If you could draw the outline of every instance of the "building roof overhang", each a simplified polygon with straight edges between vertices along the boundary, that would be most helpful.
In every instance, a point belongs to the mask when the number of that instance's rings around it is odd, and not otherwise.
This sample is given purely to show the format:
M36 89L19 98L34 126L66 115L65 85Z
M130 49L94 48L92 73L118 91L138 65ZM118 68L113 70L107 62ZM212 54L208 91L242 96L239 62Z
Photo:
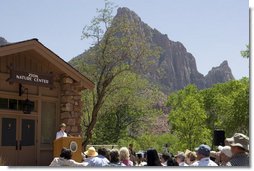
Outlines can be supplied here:
M36 39L29 39L31 40L20 41L22 42L11 43L0 46L0 57L9 55L17 53L21 53L25 51L33 50L39 54L44 58L54 65L60 70L65 73L69 76L76 81L80 83L82 88L91 90L95 87L94 83L85 76L78 71L56 54L45 46L40 42Z

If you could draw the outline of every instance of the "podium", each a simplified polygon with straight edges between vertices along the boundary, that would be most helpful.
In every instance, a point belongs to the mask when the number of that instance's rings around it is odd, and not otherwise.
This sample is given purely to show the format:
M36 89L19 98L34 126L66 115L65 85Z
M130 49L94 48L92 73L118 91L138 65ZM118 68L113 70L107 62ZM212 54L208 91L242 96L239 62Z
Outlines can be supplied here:
M80 137L61 137L61 138L54 140L54 145L53 143L54 149L54 157L59 157L61 153L62 148L64 147L70 149L72 152L72 159L78 162L82 162L82 154L81 156L82 150L82 138Z

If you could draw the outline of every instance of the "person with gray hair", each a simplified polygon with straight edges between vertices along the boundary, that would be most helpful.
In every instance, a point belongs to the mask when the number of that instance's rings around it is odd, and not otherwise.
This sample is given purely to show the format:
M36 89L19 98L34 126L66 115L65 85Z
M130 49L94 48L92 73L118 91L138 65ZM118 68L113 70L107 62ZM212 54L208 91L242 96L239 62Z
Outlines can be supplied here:
M133 162L130 160L130 156L129 149L126 147L121 147L119 152L120 154L119 159L120 157L120 162L127 166L133 166Z
M189 165L185 163L185 156L184 152L177 152L179 153L175 156L176 158L176 160L179 166L187 166Z
M196 150L197 158L198 161L194 162L191 166L218 166L215 162L210 159L210 153L211 149L208 145L202 144L197 148L194 150Z

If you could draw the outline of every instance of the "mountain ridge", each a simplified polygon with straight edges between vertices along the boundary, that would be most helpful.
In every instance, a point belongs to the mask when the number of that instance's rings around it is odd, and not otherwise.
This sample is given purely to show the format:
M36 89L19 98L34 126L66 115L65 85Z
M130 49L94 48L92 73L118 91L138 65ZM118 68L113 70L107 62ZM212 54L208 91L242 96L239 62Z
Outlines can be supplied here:
M179 90L183 88L189 84L195 84L198 88L202 89L211 87L213 84L226 82L234 79L233 75L227 61L223 61L221 65L212 68L205 76L197 70L196 60L194 56L190 53L180 41L173 41L168 38L167 34L163 34L155 28L151 28L148 24L144 23L138 15L133 11L125 7L121 7L123 8L118 8L115 18L118 18L126 16L128 17L130 23L134 23L138 25L137 29L141 34L145 34L150 44L154 44L160 47L163 51L155 65L150 67L151 69L146 73L145 77L149 79L152 82L160 85L162 91L167 94L174 91Z

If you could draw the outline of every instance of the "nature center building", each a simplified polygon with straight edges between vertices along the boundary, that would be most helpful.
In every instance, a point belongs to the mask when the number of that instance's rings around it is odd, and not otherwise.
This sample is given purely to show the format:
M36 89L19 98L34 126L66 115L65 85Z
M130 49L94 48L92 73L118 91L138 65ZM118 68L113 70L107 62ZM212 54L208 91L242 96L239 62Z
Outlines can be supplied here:
M81 127L80 125L82 112L81 91L85 89L94 89L94 83L80 73L45 46L36 39L21 41L23 42L12 43L0 46L0 137L0 156L6 163L6 165L16 165L20 166L27 165L49 165L53 158L53 144L59 124L63 122L67 125L66 131L75 137L81 134Z

